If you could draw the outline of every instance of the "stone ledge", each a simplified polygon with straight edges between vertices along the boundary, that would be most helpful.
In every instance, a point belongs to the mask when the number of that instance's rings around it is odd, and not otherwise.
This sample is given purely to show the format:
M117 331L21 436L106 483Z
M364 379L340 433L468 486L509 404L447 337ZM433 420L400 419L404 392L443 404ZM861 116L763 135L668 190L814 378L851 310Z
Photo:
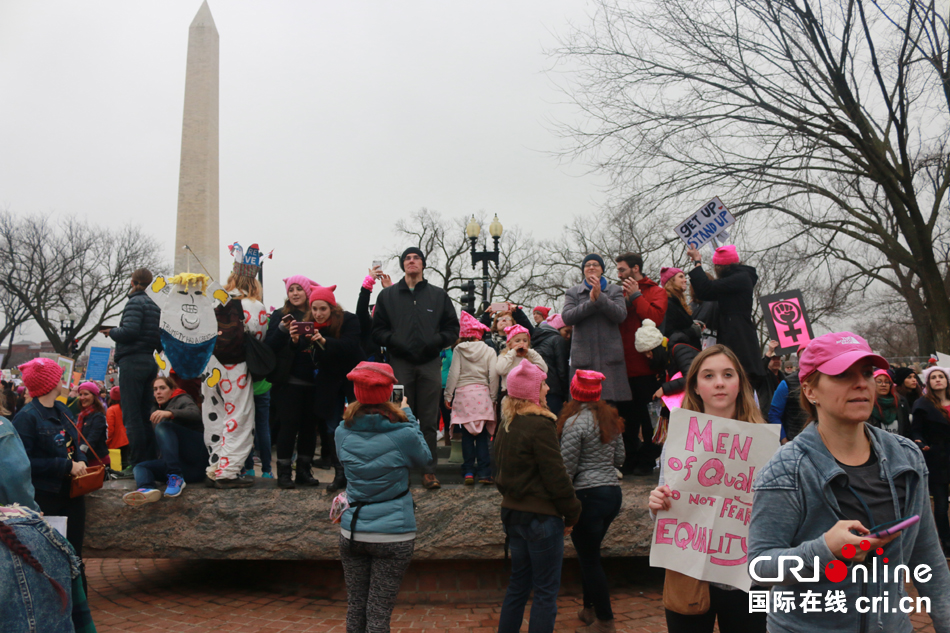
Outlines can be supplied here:
M188 486L181 496L132 509L121 501L122 495L133 487L132 482L109 482L101 489L88 495L84 556L91 558L175 558L253 560L337 560L339 528L327 519L332 497L321 489L278 490L273 480L257 480L256 487L238 490L217 490L198 485ZM500 520L500 495L494 487L446 486L439 490L412 489L418 528L414 559L445 560L503 559L504 534ZM603 543L602 554L607 557L648 556L653 526L645 502L656 483L653 477L628 477L622 484L624 497L622 509ZM569 538L565 544L565 556L575 556Z

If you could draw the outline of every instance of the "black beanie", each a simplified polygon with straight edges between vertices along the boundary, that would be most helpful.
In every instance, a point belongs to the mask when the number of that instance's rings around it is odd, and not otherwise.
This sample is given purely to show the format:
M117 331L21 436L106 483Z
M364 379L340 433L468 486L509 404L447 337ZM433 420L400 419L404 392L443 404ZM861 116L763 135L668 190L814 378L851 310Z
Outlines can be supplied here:
M416 247L408 247L402 254L400 258L400 267L404 272L404 261L406 257L410 254L416 254L422 259L423 263L423 268L427 267L426 266L426 257L422 250Z
M896 386L902 386L905 379L914 373L913 369L908 367L899 367L894 369L894 381Z
M600 255L596 254L588 254L584 259L581 265L582 270L588 261L594 261L598 262L602 270L603 275L606 271L605 263L603 259Z

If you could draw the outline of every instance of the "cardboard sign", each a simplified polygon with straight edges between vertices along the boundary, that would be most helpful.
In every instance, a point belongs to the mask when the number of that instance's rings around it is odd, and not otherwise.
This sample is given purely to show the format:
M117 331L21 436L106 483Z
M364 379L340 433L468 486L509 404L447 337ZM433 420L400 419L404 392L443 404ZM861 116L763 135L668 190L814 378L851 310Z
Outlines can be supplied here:
M735 219L718 197L714 197L701 208L676 227L676 233L688 247L698 249L707 244L713 242L714 248L718 243L717 237L724 233L726 228L734 224Z
M230 296L220 285L203 275L191 273L184 273L171 278L157 277L146 291L162 309L160 322L161 339L165 354L177 374L184 379L192 379L198 377L206 366L212 355L217 333L218 324L214 308L230 301Z
M779 347L774 351L778 355L782 355L797 352L800 347L814 338L813 332L806 311L802 294L800 290L792 290L762 297L760 300L766 319L765 319L771 339L778 341Z
M85 380L94 380L105 381L108 370L108 366L111 354L111 348L105 347L92 347L90 349L85 376Z
M780 425L746 423L676 408L671 413L662 467L666 483L673 492L670 511L658 511L651 544L650 565L670 569L701 580L724 583L748 592L752 583L748 573L747 538L753 498L752 487L754 479L779 447Z

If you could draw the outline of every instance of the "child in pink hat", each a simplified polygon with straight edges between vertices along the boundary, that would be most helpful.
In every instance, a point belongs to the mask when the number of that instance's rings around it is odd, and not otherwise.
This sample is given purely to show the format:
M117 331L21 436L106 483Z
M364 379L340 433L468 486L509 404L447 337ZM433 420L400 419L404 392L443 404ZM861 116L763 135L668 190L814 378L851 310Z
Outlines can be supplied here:
M525 359L537 366L546 374L548 370L547 364L540 355L530 347L530 334L526 328L520 325L514 325L505 328L506 342L506 349L497 357L496 371L501 378L501 388L504 393L507 389L507 376L515 366Z
M462 474L466 485L474 485L476 478L483 484L492 484L489 439L496 427L495 402L498 391L498 377L495 354L492 348L483 342L483 337L490 329L466 312L462 312L460 319L460 336L454 348L444 393L445 404L452 410L451 423L461 430L463 455Z

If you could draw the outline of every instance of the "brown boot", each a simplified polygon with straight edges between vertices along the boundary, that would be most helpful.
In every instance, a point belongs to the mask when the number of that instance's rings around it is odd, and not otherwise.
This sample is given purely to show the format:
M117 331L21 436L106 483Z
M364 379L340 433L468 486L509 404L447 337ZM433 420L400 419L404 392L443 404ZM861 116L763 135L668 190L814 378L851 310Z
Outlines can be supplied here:
M585 625L589 625L594 623L595 619L595 612L593 608L582 608L578 613L578 619L582 621Z
M606 620L595 619L593 623L587 626L576 629L576 633L614 633L616 632L614 619Z

